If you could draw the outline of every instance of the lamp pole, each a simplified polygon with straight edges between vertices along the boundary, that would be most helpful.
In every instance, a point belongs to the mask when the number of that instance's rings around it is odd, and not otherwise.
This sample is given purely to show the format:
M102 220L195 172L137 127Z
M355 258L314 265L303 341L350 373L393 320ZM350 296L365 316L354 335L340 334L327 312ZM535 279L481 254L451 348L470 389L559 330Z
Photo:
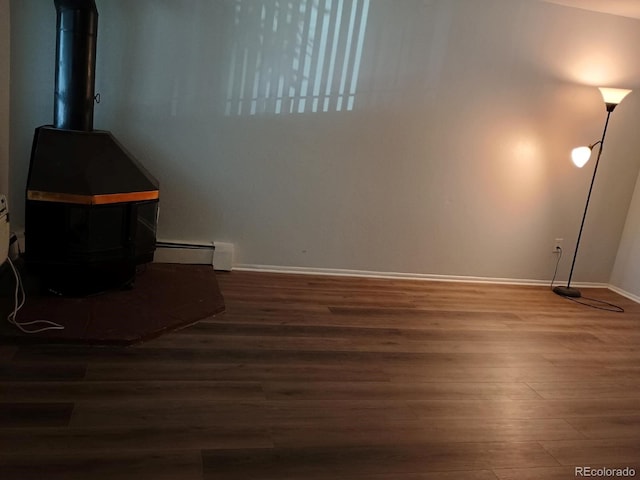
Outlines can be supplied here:
M553 292L561 296L575 298L581 297L581 292L577 288L571 287L571 283L578 251L593 188L603 148L609 122L611 114L619 103L632 91L627 89L604 87L598 87L606 106L607 115L601 139L587 148L592 151L595 145L599 144L599 149L589 189L574 253L568 281L566 286L557 286L553 288ZM581 168L590 157L587 154L586 158L581 155L583 148L573 149L578 152L578 156L574 156L574 163Z
M592 177L584 210L574 253L568 281L566 286L557 286L553 288L554 293L562 296L576 298L582 297L579 289L571 287L571 282L576 260L581 238L589 205L594 183L596 176L608 126L610 117L617 104L610 103L606 103L607 111L607 115L605 125L603 131L601 140L595 143L600 145ZM595 147L594 143L591 148Z
M593 190L593 185L596 179L596 173L598 173L598 167L604 146L604 139L607 135L607 129L609 126L609 120L611 114L618 104L614 103L606 102L607 110L607 119L604 123L604 128L602 131L602 138L591 146L592 148L599 144L598 151L598 155L591 179L591 185L589 185L589 192L587 195L587 202L584 207L584 211L580 225L580 229L576 243L576 248L573 254L573 259L569 273L569 279L566 287L559 285L553 288L553 292L564 297L580 298L583 294L576 288L571 286L571 280L573 277L573 269L576 264L576 259L578 255L578 250L582 236L582 231L584 227L584 222L587 217L587 211L589 208L589 200L591 200L591 193Z

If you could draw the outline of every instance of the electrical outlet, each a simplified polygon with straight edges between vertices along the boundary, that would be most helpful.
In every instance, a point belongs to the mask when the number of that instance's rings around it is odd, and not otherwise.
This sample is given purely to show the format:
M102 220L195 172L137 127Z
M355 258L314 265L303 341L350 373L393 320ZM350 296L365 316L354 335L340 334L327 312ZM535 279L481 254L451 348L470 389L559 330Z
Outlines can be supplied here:
M553 251L551 252L556 253L558 253L561 249L562 251L562 246L563 238L556 238L554 244Z

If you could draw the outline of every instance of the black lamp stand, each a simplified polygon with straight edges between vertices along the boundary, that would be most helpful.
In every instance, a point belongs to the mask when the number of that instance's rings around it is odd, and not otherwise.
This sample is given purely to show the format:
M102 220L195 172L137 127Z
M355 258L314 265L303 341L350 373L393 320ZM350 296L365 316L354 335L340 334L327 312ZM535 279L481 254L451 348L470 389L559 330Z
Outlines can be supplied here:
M571 282L578 251L583 230L594 183L600 160L610 117L617 104L606 103L607 115L605 124L601 140L600 140L589 147L592 148L599 144L599 149L587 198L582 219L574 253L569 278L566 286L557 286L553 288L553 292L561 296L575 298L581 297L581 293L579 289L571 286Z

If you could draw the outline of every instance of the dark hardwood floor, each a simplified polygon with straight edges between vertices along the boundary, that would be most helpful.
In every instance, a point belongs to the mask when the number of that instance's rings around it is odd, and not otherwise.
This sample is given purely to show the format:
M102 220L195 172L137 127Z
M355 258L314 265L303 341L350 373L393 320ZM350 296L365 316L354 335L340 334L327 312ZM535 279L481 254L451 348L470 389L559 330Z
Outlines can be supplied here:
M10 480L102 479L401 480L551 480L576 478L574 467L634 468L640 477L640 306L607 290L592 290L589 294L625 307L623 315L590 309L554 295L548 288L233 272L217 276L228 310L223 314L134 347L0 345L0 478Z

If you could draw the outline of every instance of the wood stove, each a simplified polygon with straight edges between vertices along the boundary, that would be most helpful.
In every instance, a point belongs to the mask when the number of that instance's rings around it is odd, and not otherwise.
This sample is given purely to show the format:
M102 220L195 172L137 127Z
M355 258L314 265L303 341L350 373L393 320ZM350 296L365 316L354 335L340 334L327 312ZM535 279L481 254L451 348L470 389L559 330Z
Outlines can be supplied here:
M155 249L159 188L157 180L107 131L93 130L93 111L95 98L95 61L98 15L94 0L54 0L57 13L57 30L55 82L54 125L37 127L34 137L27 183L25 221L25 259L28 267L40 275L45 288L63 295L86 295L133 284L137 265L152 261Z

